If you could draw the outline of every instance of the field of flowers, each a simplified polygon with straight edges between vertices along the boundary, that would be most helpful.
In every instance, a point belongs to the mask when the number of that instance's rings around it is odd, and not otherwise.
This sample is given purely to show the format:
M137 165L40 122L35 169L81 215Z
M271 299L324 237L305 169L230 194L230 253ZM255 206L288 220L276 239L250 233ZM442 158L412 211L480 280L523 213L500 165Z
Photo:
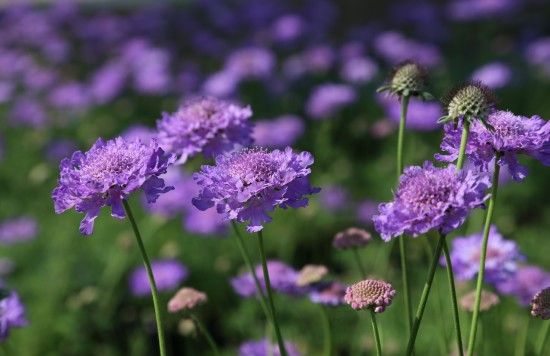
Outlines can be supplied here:
M546 0L351 1L321 0L207 0L163 2L76 2L64 0L38 5L16 2L0 6L0 353L8 355L324 355L550 355L550 187L550 3Z

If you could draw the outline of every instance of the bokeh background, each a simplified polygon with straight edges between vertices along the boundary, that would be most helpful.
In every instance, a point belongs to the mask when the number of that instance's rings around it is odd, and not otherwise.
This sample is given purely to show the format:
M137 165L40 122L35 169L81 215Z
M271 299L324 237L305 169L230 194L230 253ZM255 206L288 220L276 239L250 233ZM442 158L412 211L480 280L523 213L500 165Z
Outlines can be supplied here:
M113 220L106 211L97 219L94 234L86 239L78 234L79 213L54 214L50 193L57 183L59 161L77 149L87 150L98 137L109 138L124 134L146 135L163 112L174 112L183 100L203 94L232 100L253 108L257 143L273 147L288 145L315 154L312 181L323 189L305 209L277 211L264 231L269 257L282 260L297 270L310 263L327 265L331 278L349 284L361 278L350 253L332 249L331 241L336 232L353 225L372 231L375 240L359 253L370 275L391 281L399 292L395 302L379 319L386 354L401 354L406 341L397 245L383 242L373 229L370 219L378 203L392 199L398 101L375 93L395 64L412 57L428 69L431 92L439 99L454 85L477 78L495 89L499 107L527 116L550 118L550 4L544 0L371 1L209 0L177 2L56 2L45 4L3 3L0 9L0 219L0 270L3 285L18 292L26 308L29 326L14 330L2 345L9 355L154 355L157 351L151 299L133 295L129 287L129 274L142 263L127 220ZM242 342L266 337L265 321L256 300L238 297L229 280L245 270L230 229L213 225L212 214L188 218L188 210L169 217L150 212L138 194L131 200L151 256L155 259L176 259L188 268L189 276L179 284L206 291L210 301L198 311L226 356L234 354ZM508 180L499 192L495 222L504 236L517 241L528 263L549 270L550 170L527 159L530 174L522 184ZM529 311L512 297L502 296L500 305L482 316L480 355L513 355L524 334L530 351L543 321L531 321L525 334ZM322 347L319 307L306 297L276 296L284 336L305 355L320 355ZM416 347L420 355L446 355L452 353L452 319L443 267L439 269ZM443 113L440 103L412 103L405 145L405 165L423 163L437 152L442 133L436 121ZM336 355L371 354L373 346L368 315L344 306L329 309ZM209 355L208 345L180 315L167 315L165 324L170 352L175 355ZM427 269L430 244L435 241L428 235L408 244L414 306L418 300ZM483 212L475 212L456 236L481 231ZM184 167L188 173L195 171L206 161L197 157ZM473 281L458 284L460 296L473 289ZM246 236L253 255L257 256L254 235ZM461 310L465 336L471 315ZM5 225L23 217L19 229ZM197 229L189 220L202 221L203 229ZM161 293L165 304L174 290Z

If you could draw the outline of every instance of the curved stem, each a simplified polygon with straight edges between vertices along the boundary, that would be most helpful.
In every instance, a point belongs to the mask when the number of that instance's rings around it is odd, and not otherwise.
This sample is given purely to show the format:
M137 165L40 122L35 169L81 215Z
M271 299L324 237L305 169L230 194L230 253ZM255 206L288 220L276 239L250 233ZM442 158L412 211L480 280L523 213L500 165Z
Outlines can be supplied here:
M198 317L191 313L190 316L193 320L197 326L200 331L207 340L207 341L212 349L214 355L218 356L221 354L220 353L216 344L210 333Z
M469 132L470 124L468 120L464 118L463 123L463 128L461 137L461 141L459 151L459 153L456 166L457 170L458 171L462 169L464 164L465 154L467 143Z
M161 356L166 356L166 349L162 324L162 319L161 308L160 308L158 292L150 262L147 254L138 228L134 218L129 204L126 200L122 200L126 214L131 224L138 245L142 256L143 261L147 274L152 294L153 303L158 336L159 352Z
M445 257L447 269L447 273L452 302L454 320L456 336L457 340L457 347L459 355L462 356L463 354L463 349L461 333L459 314L455 285L452 264L448 247L447 242L443 236L443 252Z
M331 356L332 354L332 339L330 327L330 322L326 308L324 306L320 305L323 327L324 337L323 339L324 343L323 354L326 356Z
M382 355L381 343L380 338L378 327L376 319L376 315L373 309L369 308L374 336L375 340L377 355L380 356Z
M258 278L248 250L245 245L244 240L235 222L231 219L231 224L234 231L237 237L237 243L243 259L244 259L245 263L253 278L254 282L258 295L258 299L265 315L268 320L271 321L272 317L266 302L264 293Z
M274 305L269 273L268 271L266 258L263 241L263 235L261 229L258 233L258 243L262 265L263 274L266 287L268 301L271 312L273 325L277 339L279 349L281 356L287 356L287 354L281 332L279 326Z
M536 355L540 355L541 356L543 355L544 347L547 341L549 334L550 326L550 322L546 321L544 321L544 325L539 334L537 339L535 352L536 350Z
M352 248L352 249L355 261L357 266L360 271L362 278L366 278L367 276L366 271L361 261L361 260L358 249L355 247Z
M416 313L413 325L409 339L406 355L411 356L414 351L414 347L417 335L427 302L433 281L436 269L441 253L445 237L441 235L437 243L432 259L431 263L418 307Z
M488 206L484 225L478 275L476 287L476 293L473 312L472 323L470 331L467 356L472 356L474 352L477 327L477 323L479 316L482 289L485 272L485 265L490 228L494 211L498 188L500 167L498 163L501 154L497 153L495 157L494 169L492 181L491 195Z

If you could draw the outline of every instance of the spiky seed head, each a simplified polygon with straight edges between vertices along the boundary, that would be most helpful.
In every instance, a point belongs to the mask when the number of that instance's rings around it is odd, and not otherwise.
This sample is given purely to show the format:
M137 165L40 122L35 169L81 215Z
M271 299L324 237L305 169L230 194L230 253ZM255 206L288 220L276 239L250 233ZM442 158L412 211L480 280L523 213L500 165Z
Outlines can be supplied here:
M543 289L536 294L533 298L531 302L531 312L532 316L542 318L540 319L546 320L550 319L550 287Z
M391 93L401 97L408 96L416 96L425 99L432 99L431 95L425 91L427 82L427 72L422 66L415 62L411 61L405 61L395 67L392 73L388 84L378 89L379 92L388 90Z
M439 119L440 123L450 122L452 121L456 122L461 118L470 122L476 119L481 121L485 125L487 117L494 108L495 101L494 96L489 88L480 82L473 82L454 88L443 100L447 107L447 115Z

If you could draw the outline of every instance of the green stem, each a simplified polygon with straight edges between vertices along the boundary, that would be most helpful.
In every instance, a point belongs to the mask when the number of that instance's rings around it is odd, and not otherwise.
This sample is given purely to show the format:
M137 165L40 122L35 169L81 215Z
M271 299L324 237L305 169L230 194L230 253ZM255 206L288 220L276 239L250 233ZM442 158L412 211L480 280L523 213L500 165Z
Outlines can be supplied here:
M515 356L525 356L526 354L526 350L528 331L531 318L530 317L524 322L524 326L518 335L516 341Z
M433 281L436 269L442 249L443 244L445 239L443 234L441 235L437 243L432 259L431 263L418 307L416 313L407 348L406 356L413 355L416 338L419 328L422 319L429 295Z
M263 235L261 229L258 233L258 243L262 265L263 274L266 287L268 301L271 312L273 325L277 339L279 349L281 356L287 356L287 352L284 343L278 322L275 308L273 300L273 296L267 264L263 241Z
M399 126L397 147L396 174L396 180L399 184L399 179L403 170L403 153L404 139L404 135L406 124L406 119L408 107L409 100L409 96L403 96L401 102L401 107L400 122Z
M352 248L352 249L355 261L357 266L360 271L362 278L366 278L367 276L366 271L361 261L361 260L358 249L356 247Z
M463 354L463 349L461 332L459 314L455 285L452 264L448 247L445 237L443 235L443 252L445 257L447 269L447 274L451 295L453 311L454 320L456 336L457 340L457 347L459 355L462 356Z
M190 316L193 320L200 331L207 340L207 341L212 349L214 355L218 356L221 354L220 353L216 344L214 340L209 332L202 322L201 323L200 319L193 314L190 314Z
M544 321L544 325L541 330L538 336L536 344L536 355L540 355L541 356L543 355L544 347L547 341L549 334L550 326L550 322L546 321Z
M371 308L369 308L370 313L371 317L373 332L375 340L377 355L380 356L382 355L381 343L380 338L375 311Z
M469 132L470 124L468 120L464 118L463 124L463 128L461 137L461 141L459 151L459 153L456 166L457 170L458 171L462 169L464 164L465 154L467 143Z
M332 339L330 327L330 323L327 311L325 307L321 305L320 305L323 327L324 337L323 339L324 343L323 354L326 356L331 356L332 354Z
M235 222L232 219L231 224L237 238L237 243L243 259L244 259L245 263L253 278L254 282L258 295L258 299L265 315L269 322L272 320L272 317L266 302L264 294L253 264L248 250L245 245L244 240Z
M147 274L152 294L153 303L158 336L159 352L161 356L166 356L166 349L162 324L162 319L161 308L160 308L158 292L150 262L147 254L138 228L134 218L129 204L126 200L122 200L126 214L131 224L138 245L142 256L143 261Z
M501 154L497 153L495 157L494 170L492 180L491 196L489 202L486 215L483 232L483 238L482 242L479 266L479 270L476 287L476 293L473 312L472 323L470 331L467 356L472 356L474 352L477 326L477 322L479 317L482 287L485 273L485 265L490 228L494 211L499 181L500 167L498 163Z

